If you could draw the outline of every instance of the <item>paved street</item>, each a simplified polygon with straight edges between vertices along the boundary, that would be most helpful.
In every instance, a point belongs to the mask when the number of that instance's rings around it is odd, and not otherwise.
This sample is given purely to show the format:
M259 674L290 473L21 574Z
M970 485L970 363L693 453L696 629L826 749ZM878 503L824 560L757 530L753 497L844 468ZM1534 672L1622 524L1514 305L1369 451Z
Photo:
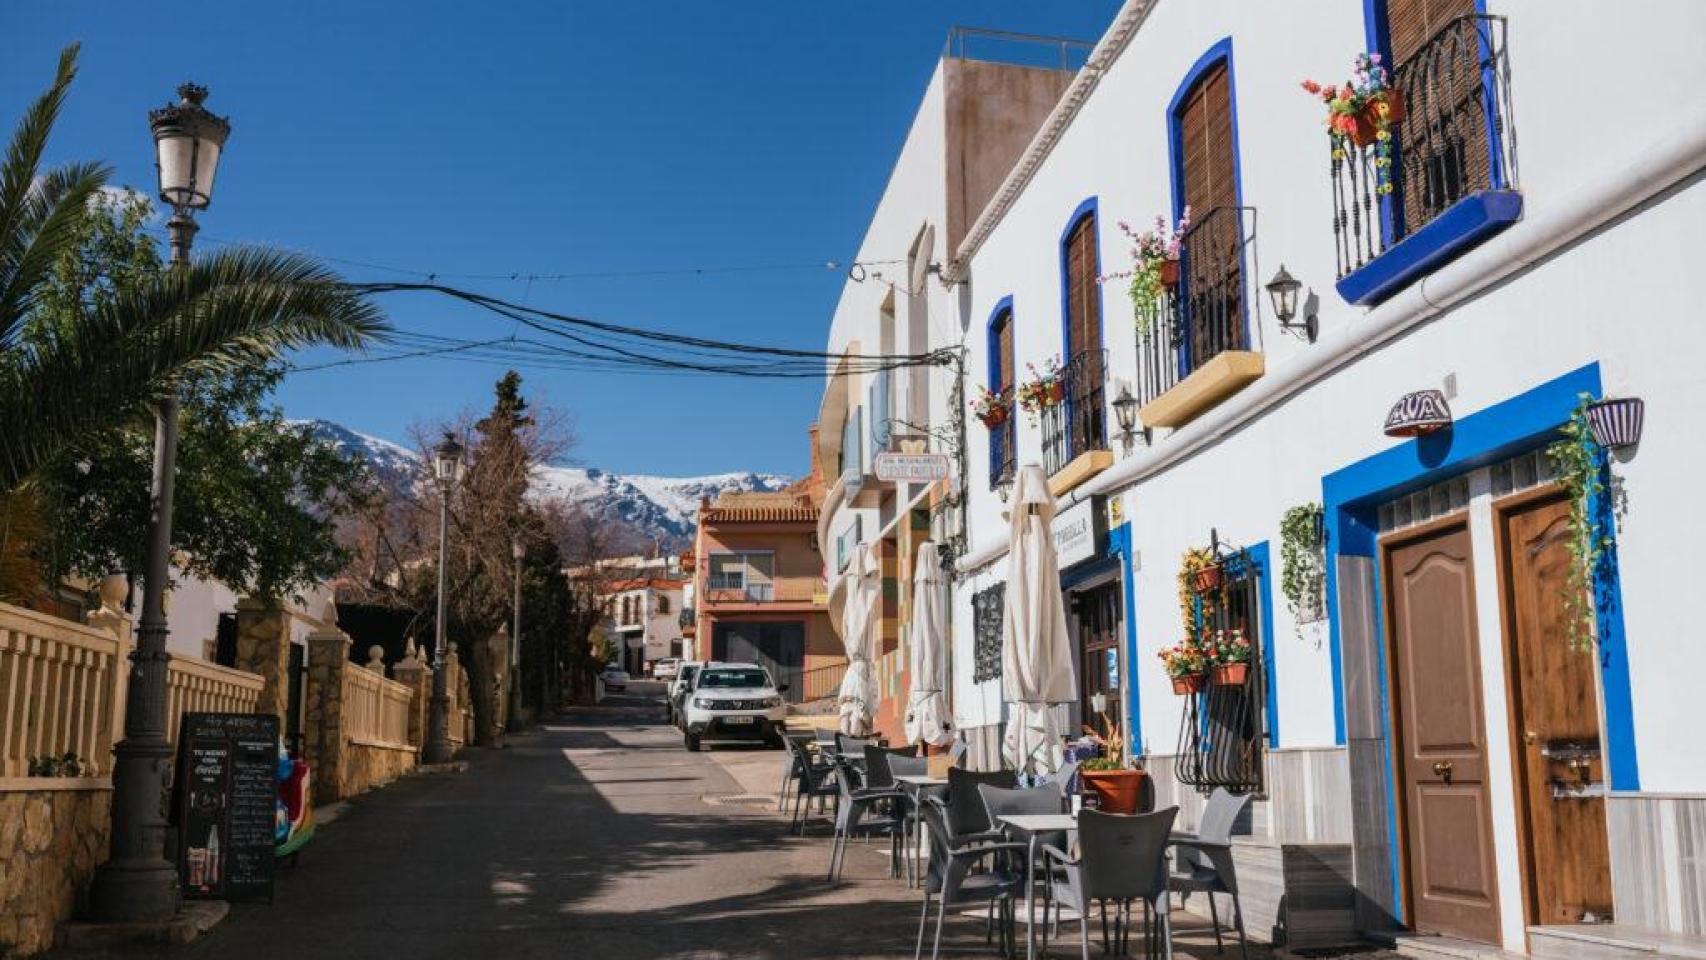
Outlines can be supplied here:
M831 887L823 878L829 846L822 827L805 839L790 837L772 802L783 753L763 748L687 753L647 684L628 693L512 741L507 750L470 751L467 774L411 778L358 799L307 850L299 867L281 876L275 905L240 905L206 938L167 955L188 958L406 957L410 959L479 957L714 958L911 957L918 898L886 875L886 844L854 845L845 880ZM951 918L945 955L988 957L981 918ZM1200 956L1213 955L1201 934L1184 938Z

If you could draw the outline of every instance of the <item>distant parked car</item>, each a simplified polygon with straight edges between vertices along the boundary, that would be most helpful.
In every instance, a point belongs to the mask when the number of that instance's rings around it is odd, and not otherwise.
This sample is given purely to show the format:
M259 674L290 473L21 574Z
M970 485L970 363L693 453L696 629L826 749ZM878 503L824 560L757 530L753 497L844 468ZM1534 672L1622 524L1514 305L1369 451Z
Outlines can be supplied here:
M628 672L616 665L607 666L601 677L607 690L620 692L624 691L630 679Z
M652 666L652 675L655 680L671 680L675 678L679 671L681 660L675 657L664 657L654 662Z
M763 741L780 748L786 719L786 707L783 695L788 686L775 684L767 670L757 664L713 662L705 664L698 674L692 690L686 695L681 712L684 716L684 741L687 751L700 751L702 741Z

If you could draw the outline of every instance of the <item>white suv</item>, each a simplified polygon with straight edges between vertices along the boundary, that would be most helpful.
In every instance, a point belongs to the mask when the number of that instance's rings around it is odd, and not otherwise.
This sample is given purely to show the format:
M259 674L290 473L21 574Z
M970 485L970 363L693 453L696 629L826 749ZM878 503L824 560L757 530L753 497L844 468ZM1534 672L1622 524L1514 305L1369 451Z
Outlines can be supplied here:
M682 716L686 749L698 752L702 740L764 741L781 747L786 715L785 701L781 695L787 688L776 686L765 667L749 663L709 662L697 671L692 688L683 699Z

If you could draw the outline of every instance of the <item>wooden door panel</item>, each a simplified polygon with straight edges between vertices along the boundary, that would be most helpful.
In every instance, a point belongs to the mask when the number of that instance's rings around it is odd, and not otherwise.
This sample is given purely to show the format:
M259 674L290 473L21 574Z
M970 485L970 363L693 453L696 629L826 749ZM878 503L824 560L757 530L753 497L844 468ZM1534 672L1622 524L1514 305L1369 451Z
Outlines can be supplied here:
M1523 504L1503 513L1504 582L1518 754L1517 767L1521 782L1519 802L1524 819L1531 924L1577 923L1587 911L1603 918L1611 916L1612 898L1604 799L1595 797L1554 798L1554 782L1565 787L1604 783L1604 763L1600 756L1599 707L1592 654L1570 648L1563 599L1570 564L1567 499L1556 497Z
M1385 549L1388 611L1391 634L1396 744L1404 821L1403 834L1412 925L1417 929L1495 943L1499 937L1496 880L1486 779L1485 740L1470 538L1466 526L1457 524L1390 545Z

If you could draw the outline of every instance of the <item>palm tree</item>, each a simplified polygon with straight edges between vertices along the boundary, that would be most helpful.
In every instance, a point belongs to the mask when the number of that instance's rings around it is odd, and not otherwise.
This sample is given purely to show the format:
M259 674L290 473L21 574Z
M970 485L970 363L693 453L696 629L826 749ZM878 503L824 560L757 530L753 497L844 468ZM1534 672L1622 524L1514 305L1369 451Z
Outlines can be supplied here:
M231 247L122 290L46 330L27 328L31 310L55 263L75 242L79 218L85 216L91 197L105 185L110 171L99 163L70 164L39 174L41 155L75 72L78 46L63 50L54 84L24 112L0 168L0 491L11 491L78 436L134 413L168 391L187 373L265 361L289 349L318 344L356 349L382 337L387 328L379 309L312 258L257 248Z

